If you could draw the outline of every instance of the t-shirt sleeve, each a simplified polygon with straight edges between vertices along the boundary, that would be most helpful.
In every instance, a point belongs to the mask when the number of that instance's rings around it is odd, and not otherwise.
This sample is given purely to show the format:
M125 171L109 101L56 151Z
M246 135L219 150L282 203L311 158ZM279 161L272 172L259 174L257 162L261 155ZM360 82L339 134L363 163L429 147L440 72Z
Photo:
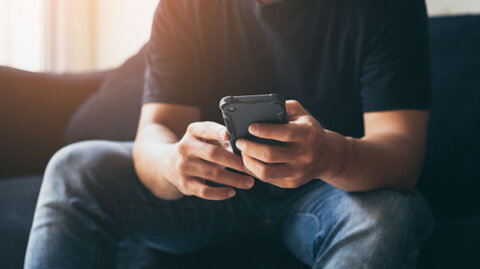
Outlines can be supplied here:
M424 0L380 0L375 2L375 6L368 18L367 36L363 63L361 69L361 92L363 111L368 112L403 109L419 109L424 110L429 109L431 88L428 46L428 22Z
M199 92L195 89L198 82L198 76L195 66L194 35L189 21L189 17L188 1L176 0L162 0L156 10L151 37L145 53L146 66L143 99L143 103L149 103L156 102L197 106Z

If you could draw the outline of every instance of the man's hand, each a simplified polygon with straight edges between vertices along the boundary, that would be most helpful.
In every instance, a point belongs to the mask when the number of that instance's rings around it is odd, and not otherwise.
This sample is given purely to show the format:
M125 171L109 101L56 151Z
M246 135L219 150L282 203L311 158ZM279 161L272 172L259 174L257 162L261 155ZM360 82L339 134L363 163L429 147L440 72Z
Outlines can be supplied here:
M296 101L288 101L286 105L288 115L290 120L288 124L252 124L249 129L250 133L254 136L286 142L285 146L275 146L260 144L243 139L237 142L237 146L242 152L243 161L250 174L265 182L284 188L295 188L314 179L320 179L338 188L348 191L366 191L385 188L389 188L408 191L414 188L420 172L424 156L426 140L426 129L429 115L428 111L418 110L405 110L373 112L364 114L365 130L365 136L361 138L346 137L325 129Z
M321 165L328 155L328 151L326 145L327 133L317 121L296 101L287 101L286 106L287 113L289 117L289 123L285 124L253 124L249 127L249 131L253 136L285 142L287 144L280 146L274 146L257 143L244 139L238 140L236 144L242 153L243 162L252 175L265 182L284 188L295 188L300 186L319 176L326 165Z
M253 178L226 170L226 166L239 171L246 172L241 157L227 150L221 143L228 141L228 135L225 127L213 122L197 122L189 125L183 138L173 147L173 151L169 159L169 171L165 174L165 178L181 192L185 195L193 195L204 199L213 200L222 200L230 198L236 194L232 187L243 189L250 189L254 184ZM205 181L211 181L227 187L212 187L207 185Z

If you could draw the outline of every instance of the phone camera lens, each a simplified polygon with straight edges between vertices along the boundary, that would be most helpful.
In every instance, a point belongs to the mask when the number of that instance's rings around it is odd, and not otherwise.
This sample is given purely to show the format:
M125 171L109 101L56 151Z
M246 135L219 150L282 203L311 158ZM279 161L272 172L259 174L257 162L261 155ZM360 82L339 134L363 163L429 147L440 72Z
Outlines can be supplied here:
M231 112L235 112L236 110L236 108L232 106L230 106L229 108L228 106L228 111Z

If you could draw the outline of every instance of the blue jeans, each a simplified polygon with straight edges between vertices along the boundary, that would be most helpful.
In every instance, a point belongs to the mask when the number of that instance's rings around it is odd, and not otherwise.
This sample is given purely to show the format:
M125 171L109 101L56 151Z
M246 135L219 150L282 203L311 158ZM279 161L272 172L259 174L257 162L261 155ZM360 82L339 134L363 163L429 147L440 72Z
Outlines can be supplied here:
M36 210L26 255L25 268L115 268L115 251L119 244L143 244L169 253L187 253L226 242L255 241L267 234L276 237L299 259L313 268L414 268L421 247L432 230L433 222L429 207L418 192L406 193L386 190L362 193L347 193L318 180L293 190L285 190L257 181L255 187L247 191L238 190L236 196L229 200L217 202L188 197L175 201L165 201L154 196L139 180L134 169L131 153L133 143L123 142L90 141L67 146L54 155L47 167Z

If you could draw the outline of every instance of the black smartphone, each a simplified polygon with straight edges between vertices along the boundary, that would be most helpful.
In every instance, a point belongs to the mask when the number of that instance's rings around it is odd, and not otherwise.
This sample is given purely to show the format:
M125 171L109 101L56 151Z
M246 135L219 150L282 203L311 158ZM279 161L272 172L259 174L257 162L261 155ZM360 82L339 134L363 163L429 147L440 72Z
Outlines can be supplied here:
M236 146L236 140L242 138L248 139L256 142L275 145L284 144L284 143L277 141L255 137L248 132L248 127L254 123L272 123L283 124L288 123L288 118L285 107L285 98L279 94L271 94L235 96L228 96L221 99L220 106L225 124L229 135L230 143L234 152L240 155L240 152Z

